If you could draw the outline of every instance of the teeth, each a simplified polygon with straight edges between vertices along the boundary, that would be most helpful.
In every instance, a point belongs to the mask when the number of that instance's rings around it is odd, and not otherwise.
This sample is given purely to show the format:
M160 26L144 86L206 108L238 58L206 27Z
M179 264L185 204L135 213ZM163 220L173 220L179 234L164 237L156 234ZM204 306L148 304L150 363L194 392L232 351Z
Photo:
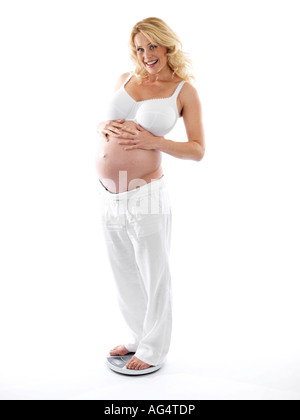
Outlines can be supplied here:
M150 62L149 62L145 64L150 64L150 65L155 63L157 60Z

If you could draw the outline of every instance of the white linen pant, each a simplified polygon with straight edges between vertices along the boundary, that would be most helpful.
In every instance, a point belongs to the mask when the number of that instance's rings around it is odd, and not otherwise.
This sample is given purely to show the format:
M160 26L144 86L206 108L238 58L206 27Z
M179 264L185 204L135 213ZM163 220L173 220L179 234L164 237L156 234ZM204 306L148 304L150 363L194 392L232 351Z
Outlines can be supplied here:
M171 278L169 260L171 241L171 230L172 218L171 205L165 181L164 175L160 178L133 190L120 193L112 193L100 182L101 212L103 232L114 279L116 283L119 303L122 314L132 335L124 345L130 352L135 352L135 356L144 362L154 366L162 363L165 359L169 349L171 339L172 319L172 301Z

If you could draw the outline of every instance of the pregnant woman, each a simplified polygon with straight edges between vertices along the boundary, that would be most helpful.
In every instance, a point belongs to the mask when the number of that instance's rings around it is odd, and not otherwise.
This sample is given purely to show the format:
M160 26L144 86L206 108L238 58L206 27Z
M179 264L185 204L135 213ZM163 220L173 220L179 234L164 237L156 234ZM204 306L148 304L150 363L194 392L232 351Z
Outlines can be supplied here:
M99 124L97 130L100 135L99 147L96 154L96 168L100 183L102 223L105 240L113 275L116 283L120 308L131 334L127 341L110 350L111 355L125 355L131 352L135 353L127 364L125 368L143 370L146 374L148 369L162 364L166 357L170 346L172 323L172 305L171 278L169 262L172 216L170 200L161 163L163 151L177 158L199 161L203 158L205 149L200 100L197 91L190 82L193 77L188 71L190 61L182 50L180 41L172 29L161 19L152 17L141 20L133 27L130 37L130 55L135 67L135 71L120 76L108 107L105 120ZM177 119L182 116L184 120L188 141L180 142L165 139L165 135L175 126Z

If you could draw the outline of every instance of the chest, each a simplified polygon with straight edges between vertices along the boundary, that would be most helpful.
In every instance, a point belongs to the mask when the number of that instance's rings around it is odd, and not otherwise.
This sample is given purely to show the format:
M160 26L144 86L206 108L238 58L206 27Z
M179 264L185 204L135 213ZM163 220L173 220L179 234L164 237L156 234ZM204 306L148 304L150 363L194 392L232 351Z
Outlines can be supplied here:
M139 86L136 82L134 83L131 78L123 87L124 91L132 98L137 105L144 103L144 102L159 99L171 98L174 94L178 86L178 81L171 83L162 83L158 85L151 85L143 83ZM179 117L182 115L183 106L179 94L175 101Z

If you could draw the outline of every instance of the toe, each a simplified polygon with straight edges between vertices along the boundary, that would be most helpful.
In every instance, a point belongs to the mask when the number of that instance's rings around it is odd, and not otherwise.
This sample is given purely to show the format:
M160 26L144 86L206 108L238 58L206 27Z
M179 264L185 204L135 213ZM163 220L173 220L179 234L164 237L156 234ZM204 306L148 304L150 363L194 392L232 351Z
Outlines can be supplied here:
M117 346L111 350L110 351L110 355L113 356L120 356L118 355L122 356L128 354L129 352L124 345L119 345Z
M137 369L137 367L139 363L136 357L134 355L130 360L126 366L129 369Z

